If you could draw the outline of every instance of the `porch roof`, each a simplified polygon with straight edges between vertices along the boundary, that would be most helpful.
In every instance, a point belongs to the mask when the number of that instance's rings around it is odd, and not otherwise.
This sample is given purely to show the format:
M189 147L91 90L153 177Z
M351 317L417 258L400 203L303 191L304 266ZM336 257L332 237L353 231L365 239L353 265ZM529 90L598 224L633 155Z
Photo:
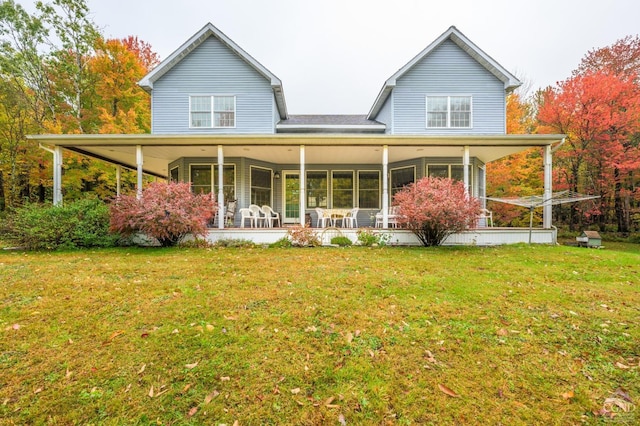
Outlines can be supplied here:
M486 163L529 148L551 145L562 140L564 135L398 135L374 134L253 134L231 135L204 134L174 135L140 134L75 134L71 135L30 135L26 137L47 146L57 146L95 158L136 170L136 145L142 146L144 154L144 173L166 178L169 163L181 157L217 157L217 145L223 146L225 157L248 157L280 165L299 165L299 145L305 145L307 164L368 164L377 165L382 163L382 146L387 145L389 149L389 162L393 163L419 157L462 157L464 146L470 146L470 157L476 157Z

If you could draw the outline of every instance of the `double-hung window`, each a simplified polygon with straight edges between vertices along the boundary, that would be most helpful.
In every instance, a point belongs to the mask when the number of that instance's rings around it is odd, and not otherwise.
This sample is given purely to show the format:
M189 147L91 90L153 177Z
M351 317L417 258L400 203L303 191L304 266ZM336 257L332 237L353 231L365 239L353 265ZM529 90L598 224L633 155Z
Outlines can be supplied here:
M426 120L426 128L472 128L472 100L471 96L439 96L426 96L426 109L427 113Z
M235 96L223 95L203 96L199 95L190 97L190 128L231 128L235 127Z

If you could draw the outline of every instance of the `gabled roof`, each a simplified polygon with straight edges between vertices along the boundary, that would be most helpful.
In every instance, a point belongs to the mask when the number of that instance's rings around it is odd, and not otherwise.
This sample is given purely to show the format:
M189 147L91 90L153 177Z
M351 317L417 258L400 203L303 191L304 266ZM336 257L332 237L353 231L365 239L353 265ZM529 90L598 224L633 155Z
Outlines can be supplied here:
M287 110L281 80L241 48L221 31L212 24L208 23L168 57L138 82L141 87L150 92L153 88L153 83L159 79L187 56L192 51L199 46L210 37L214 37L225 45L270 82L275 98L280 118L287 119Z
M505 90L509 91L514 89L522 84L514 75L509 72L472 42L458 30L455 26L452 26L429 45L409 62L401 68L386 81L367 117L374 120L397 82L396 81L421 61L446 40L451 40L474 59L505 84Z
M298 133L302 132L307 133L384 133L386 128L384 124L376 121L367 119L366 115L291 115L285 120L281 120L276 127L278 133Z

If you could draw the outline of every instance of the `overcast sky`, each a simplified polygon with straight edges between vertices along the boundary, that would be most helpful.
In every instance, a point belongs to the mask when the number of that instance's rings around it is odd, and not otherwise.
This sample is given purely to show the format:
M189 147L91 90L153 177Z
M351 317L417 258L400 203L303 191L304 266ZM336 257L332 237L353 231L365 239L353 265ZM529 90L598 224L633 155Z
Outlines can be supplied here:
M452 25L507 69L529 84L533 90L567 79L588 50L609 45L626 36L640 34L640 0L456 0L444 1L421 0L87 0L94 21L107 37L122 38L132 34L148 42L163 60L209 21L282 80L289 114L367 114L384 81Z

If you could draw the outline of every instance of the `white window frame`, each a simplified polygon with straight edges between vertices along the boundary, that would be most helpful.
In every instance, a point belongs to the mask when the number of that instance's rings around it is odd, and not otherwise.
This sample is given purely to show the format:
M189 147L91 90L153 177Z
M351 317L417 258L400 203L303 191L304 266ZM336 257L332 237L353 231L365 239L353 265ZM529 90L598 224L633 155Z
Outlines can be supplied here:
M452 95L446 94L429 94L425 96L425 127L428 129L469 129L473 128L473 96L469 94L456 94ZM469 126L451 126L451 98L469 98ZM443 98L447 98L447 113L446 126L429 126L429 98L436 98L434 97Z
M306 170L305 173L305 185L308 185L309 180L308 176L311 173L318 173L316 174L324 173L327 181L327 186L325 195L326 197L326 206L322 206L321 208L329 208L329 201L333 199L330 198L331 183L329 170ZM321 206L315 205L317 206L311 206L308 204L309 196L309 187L305 188L305 209L313 209Z
M231 129L236 128L237 122L237 100L235 95L231 94L193 94L189 96L189 129ZM233 126L215 126L215 116L216 110L214 109L216 97L227 97L233 99ZM211 126L194 126L192 118L192 98L196 97L209 97L210 103L210 120Z
M461 163L457 163L451 162L453 163L430 163L426 165L425 176L428 177L430 176L429 171L429 167L434 166L447 166L448 172L448 178L452 179L452 166L458 166L462 167L464 174L464 165ZM469 168L469 189L473 188L474 176L473 171L473 167L470 163ZM461 182L464 180L460 179L459 181Z
M394 193L394 189L392 185L392 172L404 169L408 169L412 168L413 170L413 183L415 183L417 179L417 169L415 165L411 165L407 166L403 166L391 168L389 170L389 182L388 180L389 186L388 190L389 200L389 205L392 205Z
M252 194L253 185L252 178L252 169L259 169L270 172L270 197L269 206L273 206L274 189L273 178L273 173L274 173L273 169L265 167L251 165L249 168L249 196L251 200ZM235 187L234 190L235 193ZM234 175L235 177L235 172Z
M212 198L217 201L217 188L218 182L215 175L218 170L218 163L201 162L203 163L198 162L196 163L189 163L189 178L188 182L192 185L192 166L211 166L211 190ZM223 168L225 167L232 166L234 171L233 187L233 191L236 199L238 198L237 185L237 169L235 163L223 163ZM224 181L223 186L224 188Z
M344 170L331 170L330 174L331 202L331 208L353 208L356 204L356 200L354 199L356 195L356 185L357 187L356 180L357 178L355 170ZM334 207L334 173L351 173L352 181L351 194L351 198L352 198L350 207Z
M377 207L369 208L371 207L365 209L372 210L380 210L381 206L382 187L382 180L381 176L382 174L380 170L356 170L356 185L357 187L356 192L357 204L358 208L363 208L360 205L360 173L378 173L378 194Z
M179 178L180 166L175 166L171 168L170 167L168 179L169 177L169 182L179 182ZM177 170L177 179L174 181L172 178L172 172L175 170Z

